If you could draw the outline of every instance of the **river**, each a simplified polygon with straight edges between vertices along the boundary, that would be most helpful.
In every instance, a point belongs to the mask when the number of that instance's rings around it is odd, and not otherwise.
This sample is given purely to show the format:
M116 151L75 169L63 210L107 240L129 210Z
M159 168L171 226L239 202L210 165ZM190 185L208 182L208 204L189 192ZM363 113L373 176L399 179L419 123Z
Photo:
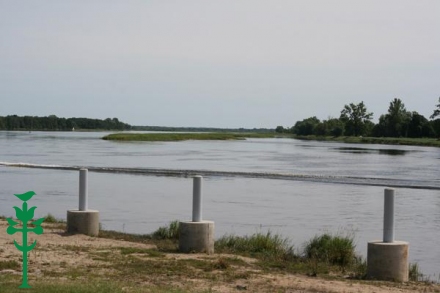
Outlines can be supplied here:
M78 167L89 167L89 208L99 210L103 228L128 232L149 233L173 220L191 220L192 174L204 175L203 196L203 219L215 221L217 237L227 234L243 235L270 231L288 237L299 251L311 237L325 232L354 235L359 253L366 257L367 241L382 239L383 203L383 187L390 186L396 188L395 227L395 239L410 242L410 262L419 264L421 271L438 281L440 270L440 248L437 244L440 237L440 149L429 147L350 144L282 139L251 139L235 141L130 142L105 141L100 139L106 132L0 132L0 215L14 216L13 206L19 204L13 194L34 190L37 194L30 202L37 206L36 217L42 217L50 213L59 218L66 219L66 210L78 208Z

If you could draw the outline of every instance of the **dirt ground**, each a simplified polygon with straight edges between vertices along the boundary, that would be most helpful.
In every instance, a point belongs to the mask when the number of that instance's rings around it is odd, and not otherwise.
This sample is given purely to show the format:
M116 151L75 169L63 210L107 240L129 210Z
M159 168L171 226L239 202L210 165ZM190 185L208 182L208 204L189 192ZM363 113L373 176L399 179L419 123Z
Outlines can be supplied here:
M398 283L348 280L333 280L329 278L310 277L298 274L270 273L259 272L258 274L251 274L249 278L225 281L219 280L214 281L207 279L189 279L176 276L172 278L172 284L179 288L197 288L197 290L204 290L208 288L213 292L324 292L344 293L367 292L376 293L403 292L440 292L440 285L421 283L408 283L404 284ZM122 247L145 249L155 249L154 245L92 237L81 235L67 235L60 229L48 224L44 224L44 233L38 236L29 234L31 241L37 239L37 245L29 255L29 275L31 279L39 279L54 278L63 279L62 274L68 268L76 268L86 274L89 267L98 267L102 261L90 256L95 252L113 251ZM21 254L12 243L14 239L21 244L21 234L10 235L6 234L7 224L6 220L0 220L0 262L11 261L22 262ZM226 255L215 254L211 256L204 254L178 254L165 254L165 260L187 259L214 260L224 257ZM4 269L0 268L0 274L21 274L21 267L13 269ZM148 287L153 281L146 275L143 279L137 279L136 283ZM110 273L111 269L103 267L101 273L103 277ZM239 258L250 264L256 260L253 259L241 257ZM256 270L251 265L247 270Z

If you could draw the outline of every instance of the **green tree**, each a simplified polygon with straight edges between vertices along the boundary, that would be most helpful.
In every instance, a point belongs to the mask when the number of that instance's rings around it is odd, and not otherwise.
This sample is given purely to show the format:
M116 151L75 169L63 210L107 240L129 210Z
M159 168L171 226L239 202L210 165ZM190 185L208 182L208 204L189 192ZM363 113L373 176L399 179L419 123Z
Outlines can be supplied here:
M315 116L308 118L301 121L296 122L296 124L292 127L292 131L294 134L301 135L313 135L316 127L320 122L320 120Z
M344 132L344 124L340 119L334 118L329 118L328 120L324 120L320 123L315 126L314 130L314 134L320 136L335 136L333 137L341 136Z
M368 132L367 131L371 123L367 123L372 119L373 113L367 111L366 107L362 101L358 104L349 103L351 104L345 106L341 112L340 119L345 125L345 135L352 135L356 136L363 135Z
M411 113L407 111L403 102L400 99L396 98L391 102L388 110L388 114L384 115L387 123L387 135L393 137L406 137L407 135L408 125L411 119Z
M284 127L282 126L277 126L275 130L276 133L284 133L285 131Z
M329 119L324 122L327 125L328 135L331 135L336 137L340 136L344 134L345 128L344 121L343 123L340 119L332 118L333 119Z
M438 116L440 116L440 96L439 98L439 104L436 105L437 109L435 109L433 113L430 117L431 119L435 119Z
M408 124L408 137L414 137L412 138L423 137L431 137L435 135L434 130L432 126L426 118L415 111L411 113L411 118Z

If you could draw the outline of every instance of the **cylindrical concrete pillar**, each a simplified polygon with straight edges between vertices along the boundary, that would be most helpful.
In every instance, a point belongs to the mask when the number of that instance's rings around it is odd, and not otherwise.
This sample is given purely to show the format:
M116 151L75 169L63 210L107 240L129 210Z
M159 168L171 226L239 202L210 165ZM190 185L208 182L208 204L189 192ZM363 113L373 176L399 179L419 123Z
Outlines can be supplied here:
M399 241L395 241L391 243L387 243L380 241L368 242L367 271L367 278L371 279L404 282L408 281L409 274L408 267L409 245L407 242Z
M408 281L409 275L408 267L409 245L407 242L399 241L394 241L394 196L395 190L390 188L386 188L384 194L384 209L383 232L383 241L374 241L368 242L367 261L367 278L371 279L395 281L404 282Z
M198 175L193 177L193 200L192 221L194 222L201 222L202 220L202 187L203 177Z
M67 232L75 234L76 233L84 234L92 236L97 236L99 233L99 211L95 210L89 210L88 207L88 181L87 183L88 169L80 169L79 178L79 206L78 210L67 210Z
M67 210L67 232L74 234L78 233L87 235L92 236L98 236L99 232L99 211L95 210L80 211L78 210Z
M386 188L384 194L384 211L383 234L383 242L388 243L392 243L394 240L394 204L395 190L391 188Z
M88 207L88 184L87 180L88 174L88 170L86 169L80 169L79 180L79 211L87 211Z
M179 252L189 253L193 252L198 253L203 253L214 254L214 222L210 221L203 221L199 222L179 222Z

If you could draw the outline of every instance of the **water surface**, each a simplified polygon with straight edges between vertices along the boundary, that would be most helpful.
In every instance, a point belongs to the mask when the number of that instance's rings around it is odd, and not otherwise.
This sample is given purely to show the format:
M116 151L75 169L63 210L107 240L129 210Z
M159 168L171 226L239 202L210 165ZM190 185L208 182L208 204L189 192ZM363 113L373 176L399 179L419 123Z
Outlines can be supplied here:
M203 212L204 219L215 221L217 237L232 233L241 235L270 230L290 238L298 249L313 236L324 232L337 233L354 233L359 252L366 255L367 242L382 238L383 198L383 186L396 186L396 240L410 241L410 261L419 263L422 271L437 277L439 272L440 250L435 245L440 237L440 189L439 168L440 152L438 148L425 147L347 144L279 139L250 139L242 141L127 142L106 141L98 139L108 133L52 132L0 132L0 215L13 216L12 206L18 205L13 194L33 190L38 194L32 200L37 207L36 216L45 216L48 212L65 219L67 210L78 208L78 172L73 169L85 166L102 171L89 173L89 207L99 210L104 228L137 233L148 233L174 219L191 220L192 173L205 174ZM22 163L49 169L4 166ZM65 170L50 169L54 167L67 167Z

